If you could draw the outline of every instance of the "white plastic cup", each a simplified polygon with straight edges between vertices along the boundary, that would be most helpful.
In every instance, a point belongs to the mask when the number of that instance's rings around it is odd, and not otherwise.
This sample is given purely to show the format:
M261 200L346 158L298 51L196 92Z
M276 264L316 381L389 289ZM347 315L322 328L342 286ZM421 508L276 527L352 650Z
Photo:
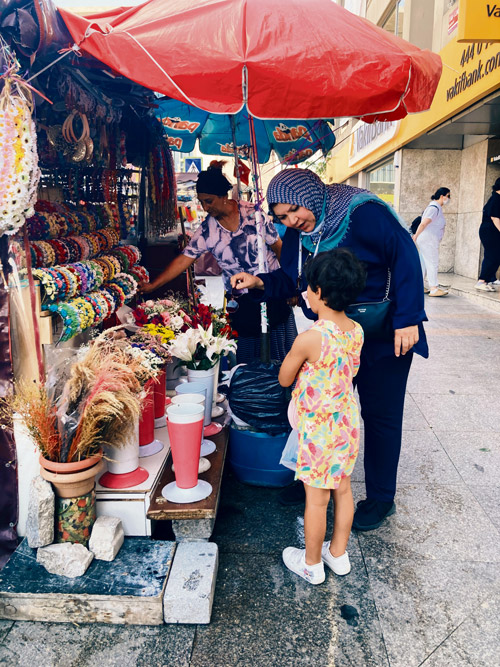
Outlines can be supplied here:
M179 405L182 404L199 404L204 406L205 402L205 398L204 394L200 393L188 393L184 394L179 394L171 398L171 404Z
M170 404L167 408L167 419L173 423L182 424L194 423L200 420L204 414L204 405L190 403L188 404Z

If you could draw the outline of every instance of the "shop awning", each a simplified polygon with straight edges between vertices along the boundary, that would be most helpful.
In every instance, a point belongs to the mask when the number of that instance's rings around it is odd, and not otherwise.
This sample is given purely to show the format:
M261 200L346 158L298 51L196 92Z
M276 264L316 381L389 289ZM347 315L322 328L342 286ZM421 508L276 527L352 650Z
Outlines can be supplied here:
M161 0L150 0L139 6L82 18L60 8L60 13L74 40L82 49L124 76L162 94L214 113L237 113L246 104L251 114L259 118L329 118L341 116L362 117L365 121L399 119L410 113L429 109L441 74L441 61L438 55L420 49L358 17L329 0Z

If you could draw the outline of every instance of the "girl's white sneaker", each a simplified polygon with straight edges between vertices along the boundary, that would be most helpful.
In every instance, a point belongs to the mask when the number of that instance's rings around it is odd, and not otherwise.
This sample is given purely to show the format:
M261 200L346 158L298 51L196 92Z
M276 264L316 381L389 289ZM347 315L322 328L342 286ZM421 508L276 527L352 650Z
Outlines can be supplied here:
M322 552L322 561L336 574L340 576L347 575L351 571L351 567L349 557L347 551L342 555L338 557L333 556L330 551L330 541L323 543Z
M300 549L292 547L288 547L283 550L282 555L283 561L286 567L293 572L304 579L309 583L315 585L323 583L325 579L325 575L323 562L313 565L306 564L305 559L305 549Z

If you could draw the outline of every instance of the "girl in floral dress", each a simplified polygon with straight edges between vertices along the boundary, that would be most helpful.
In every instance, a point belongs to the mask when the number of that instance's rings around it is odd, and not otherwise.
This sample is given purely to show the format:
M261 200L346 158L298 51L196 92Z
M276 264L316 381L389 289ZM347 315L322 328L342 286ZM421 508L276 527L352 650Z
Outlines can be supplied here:
M324 563L339 575L346 575L351 569L346 548L352 525L354 510L350 478L358 454L359 438L359 414L351 383L358 370L363 338L362 327L347 317L343 310L354 301L365 285L365 271L353 254L345 249L336 249L320 254L305 265L305 272L308 284L307 297L311 308L319 317L309 330L299 335L282 364L279 376L280 385L289 386L297 379L292 399L296 423L291 425L298 430L299 447L295 477L303 482L306 490L306 504L304 518L305 550L288 546L283 552L283 560L287 568L313 584L320 584L325 580ZM331 541L324 542L326 530L327 509L331 495L334 503L334 527Z

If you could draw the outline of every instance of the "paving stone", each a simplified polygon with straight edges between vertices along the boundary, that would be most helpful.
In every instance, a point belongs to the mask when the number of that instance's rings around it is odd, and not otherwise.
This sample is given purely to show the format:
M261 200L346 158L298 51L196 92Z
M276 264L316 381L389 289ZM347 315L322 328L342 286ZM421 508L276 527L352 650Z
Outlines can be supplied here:
M9 632L12 628L14 624L14 621L6 620L0 620L0 644L2 644L7 636Z
M481 603L464 622L459 625L429 657L426 661L422 662L422 667L469 667L498 667L500 652L500 596L496 595Z
M165 623L209 624L210 620L218 568L218 548L216 544L207 542L183 542L178 544L165 591L163 602Z
M495 527L500 533L500 485L476 485L471 487L471 491L475 496L477 501L481 506L483 510Z
M31 548L43 547L52 543L54 539L54 524L55 496L51 484L38 475L32 481L30 486L29 497L28 513L26 525L26 535L28 543Z
M280 505L277 498L282 489L255 487L240 483L229 470L224 476L218 517L211 540L218 544L221 551L243 554L246 559L254 554L270 554L281 553L283 548L291 545L304 548L304 524L303 520L304 504L288 507ZM360 555L358 539L353 535L348 542L349 553ZM356 501L364 497L364 483L359 485L353 491ZM327 535L332 529L333 511L331 503L328 510Z
M420 430L418 431L429 429L429 424L428 422L411 395L407 394L405 399L405 403L403 421L403 429L406 430Z
M89 542L89 550L94 554L94 558L107 561L112 561L116 556L124 541L124 532L120 518L109 516L99 516L94 524Z
M93 554L85 547L81 544L61 543L39 548L37 554L37 562L44 566L49 573L71 578L80 577L85 573L93 558Z
M432 393L427 392L421 394L413 393L412 397L422 414L433 429L451 432L471 431L469 432L490 431L500 432L500 410L491 409L485 409L484 397L475 395L440 395L439 399ZM493 363L498 364L498 359ZM486 363L483 359L480 363Z
M345 667L389 667L376 610L372 598L362 558L352 557L352 572L345 577L338 577L328 570L325 583L318 586L312 586L286 569L281 561L281 550L272 555L264 554L242 559L240 554L221 553L221 557L211 624L198 629L191 659L191 667L206 667L210 665L249 667L253 666L294 667L326 666Z
M398 471L398 484L413 483L427 484L432 483L446 484L459 483L463 481L454 464L440 442L439 438L430 428L423 430L403 430L401 454ZM359 454L352 476L352 481L364 481L363 461L364 451L364 431L362 431Z
M439 485L435 484L425 485L399 485L396 497L397 512L383 523L378 530L357 533L364 556L405 558L446 559L462 561L500 562L500 542L497 531L472 493L464 484Z
M491 596L493 591L498 590L498 566L494 563L455 562L447 560L417 560L367 557L366 562L370 587L373 593L382 629L391 667L417 667L446 640L451 633L462 624L475 609ZM498 634L492 643L500 649L500 638ZM497 617L491 624L498 628L500 623ZM488 664L477 661L473 665ZM450 667L456 663L449 662Z
M10 667L57 667L130 667L189 667L189 657L192 649L196 628L191 626L174 626L170 625L152 626L124 626L81 623L77 625L69 624L30 622L16 622L4 644L0 646L0 664Z
M436 435L451 460L465 482L469 485L497 484L500 479L500 432L477 432L465 431L452 433L436 429Z

